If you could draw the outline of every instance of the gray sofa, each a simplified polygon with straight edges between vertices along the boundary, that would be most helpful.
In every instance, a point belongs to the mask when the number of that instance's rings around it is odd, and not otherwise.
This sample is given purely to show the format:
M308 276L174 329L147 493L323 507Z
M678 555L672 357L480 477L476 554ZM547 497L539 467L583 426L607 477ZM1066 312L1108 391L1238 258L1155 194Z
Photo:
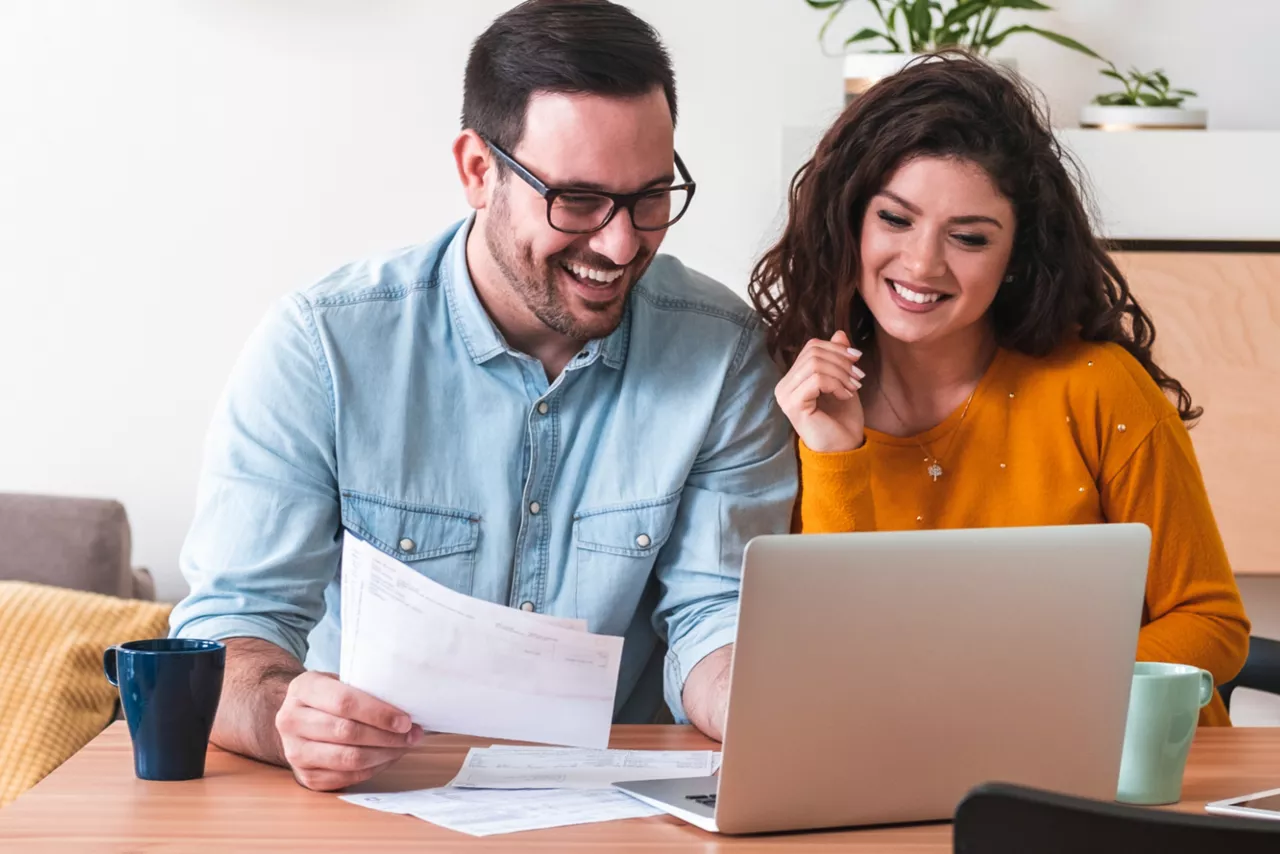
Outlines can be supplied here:
M126 598L154 600L155 594L154 582L148 570L133 567L131 563L131 531L124 507L118 501L43 495L0 493L0 580L17 580L70 588Z

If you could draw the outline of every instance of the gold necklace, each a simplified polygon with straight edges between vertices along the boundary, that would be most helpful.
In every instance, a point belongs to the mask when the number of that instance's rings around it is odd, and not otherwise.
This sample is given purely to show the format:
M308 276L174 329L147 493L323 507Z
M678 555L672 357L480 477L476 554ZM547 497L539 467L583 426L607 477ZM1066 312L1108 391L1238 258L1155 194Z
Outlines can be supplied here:
M926 462L932 462L927 469L927 473L935 483L944 473L939 456L932 454L923 443L916 439L916 443L926 455ZM947 449L949 449L959 431L977 390L977 384L967 399L960 418L951 434ZM883 386L878 384L878 392L902 427L904 431L908 429L905 421L899 414L883 390Z

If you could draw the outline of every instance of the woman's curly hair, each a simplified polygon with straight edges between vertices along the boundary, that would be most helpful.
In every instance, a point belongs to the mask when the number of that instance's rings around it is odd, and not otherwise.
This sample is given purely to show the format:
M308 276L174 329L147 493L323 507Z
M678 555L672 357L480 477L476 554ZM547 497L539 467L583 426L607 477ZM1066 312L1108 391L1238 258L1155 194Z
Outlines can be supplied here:
M1045 356L1073 338L1116 343L1130 353L1175 403L1184 422L1202 414L1180 382L1163 371L1151 357L1155 330L1102 242L1095 237L1077 177L1080 170L1057 142L1036 94L1012 73L965 53L950 51L921 58L859 96L835 122L791 182L788 222L780 239L757 263L749 288L751 300L766 323L769 352L787 369L810 338L828 339L841 328L864 353L874 347L874 321L857 291L861 226L868 205L898 167L914 157L955 157L982 166L1016 213L1015 239L1006 282L1002 284L990 309L998 345L1034 356Z

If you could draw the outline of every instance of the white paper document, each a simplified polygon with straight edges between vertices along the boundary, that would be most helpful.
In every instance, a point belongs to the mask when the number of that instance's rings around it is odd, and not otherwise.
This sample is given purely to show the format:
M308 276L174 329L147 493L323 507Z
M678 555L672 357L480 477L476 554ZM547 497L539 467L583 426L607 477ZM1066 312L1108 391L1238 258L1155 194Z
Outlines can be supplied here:
M712 775L717 767L718 752L708 751L587 750L582 749L510 747L496 746L492 748L471 748L459 773L448 785L455 787L493 789L609 789L613 783L643 780L702 777Z
M530 613L466 596L434 582L353 535L345 533L342 563L340 680L400 708L425 730L589 748L605 748L609 738L623 638L587 633L584 622Z
M495 790L447 787L388 794L360 794L340 796L344 801L386 812L411 815L454 831L480 836L658 815L662 812L616 790L604 789L545 789Z

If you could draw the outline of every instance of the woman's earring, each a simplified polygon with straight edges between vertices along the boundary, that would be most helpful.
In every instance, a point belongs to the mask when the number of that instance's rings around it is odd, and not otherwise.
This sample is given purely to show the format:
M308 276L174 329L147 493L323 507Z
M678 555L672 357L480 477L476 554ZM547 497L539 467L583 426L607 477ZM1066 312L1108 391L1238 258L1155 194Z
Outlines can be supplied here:
M1009 284L1013 282L1014 278L1013 274L1007 274L1003 280L1005 284Z

